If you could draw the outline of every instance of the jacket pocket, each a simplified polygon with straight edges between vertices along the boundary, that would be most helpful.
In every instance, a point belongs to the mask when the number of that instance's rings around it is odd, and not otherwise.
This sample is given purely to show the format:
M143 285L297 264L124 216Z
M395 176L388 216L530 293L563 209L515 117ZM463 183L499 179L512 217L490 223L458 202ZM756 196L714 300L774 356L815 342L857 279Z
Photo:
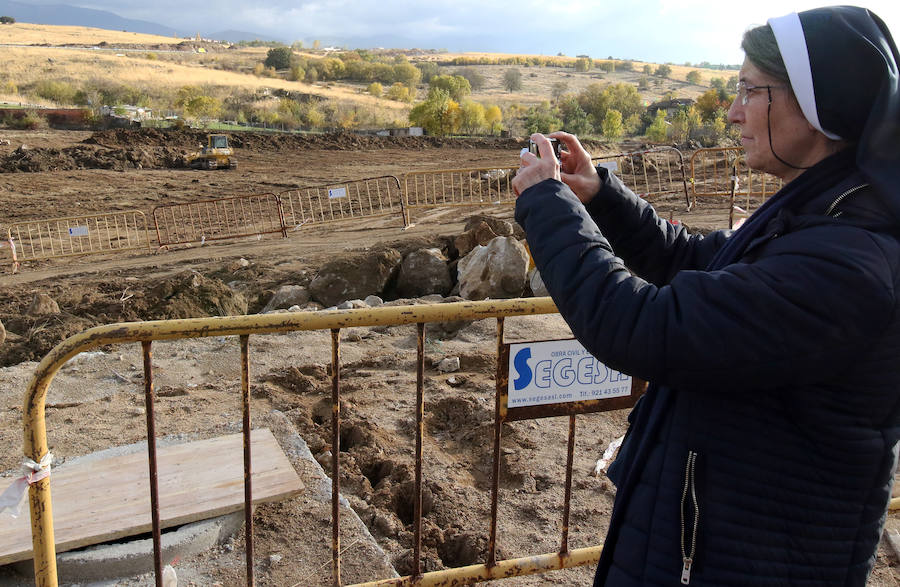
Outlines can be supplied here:
M700 511L696 485L696 469L697 453L693 451L688 451L685 468L684 480L680 507L681 525L681 547L682 563L681 584L686 585L690 584L692 568L694 564L696 556L698 528L700 519Z

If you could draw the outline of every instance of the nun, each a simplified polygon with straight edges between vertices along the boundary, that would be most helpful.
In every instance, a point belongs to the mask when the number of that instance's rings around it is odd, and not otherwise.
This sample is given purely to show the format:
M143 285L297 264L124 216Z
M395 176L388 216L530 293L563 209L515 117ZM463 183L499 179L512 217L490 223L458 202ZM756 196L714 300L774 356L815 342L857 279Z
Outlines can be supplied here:
M891 494L900 438L900 101L897 48L884 21L865 8L837 6L789 14L747 31L741 44L746 55L729 120L739 126L748 166L783 178L785 186L735 231L716 231L702 238L667 222L604 167L595 168L575 136L563 132L550 134L566 145L558 161L546 136L534 135L541 157L525 152L513 186L517 193L516 215L549 292L578 340L605 364L651 383L631 414L625 441L608 473L618 489L594 585L622 586L864 585L872 569Z

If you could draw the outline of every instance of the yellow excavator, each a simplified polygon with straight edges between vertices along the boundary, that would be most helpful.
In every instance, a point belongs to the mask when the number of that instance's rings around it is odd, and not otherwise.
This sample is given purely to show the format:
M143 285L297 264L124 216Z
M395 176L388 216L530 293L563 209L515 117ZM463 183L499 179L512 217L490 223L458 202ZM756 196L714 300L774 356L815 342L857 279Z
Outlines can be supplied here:
M202 146L200 151L188 155L187 161L190 168L207 170L218 169L236 169L237 163L232 150L228 144L228 139L227 135L221 134L209 134L207 137L207 146Z

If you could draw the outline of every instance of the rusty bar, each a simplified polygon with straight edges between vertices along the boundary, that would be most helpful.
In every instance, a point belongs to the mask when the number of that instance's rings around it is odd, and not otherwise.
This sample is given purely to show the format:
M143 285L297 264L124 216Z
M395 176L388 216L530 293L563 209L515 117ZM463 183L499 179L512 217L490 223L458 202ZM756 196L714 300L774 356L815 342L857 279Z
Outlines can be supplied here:
M562 556L569 552L568 544L571 502L571 496L573 465L573 460L575 444L575 415L570 415L569 420L569 430L567 452L566 477L565 485L562 533L560 552Z
M358 584L350 587L385 587L389 586L408 587L448 587L474 584L479 582L521 576L532 575L549 571L565 569L596 563L600 557L602 546L594 546L574 550L564 556L557 552L500 561L495 566L473 565L431 572L419 577L401 577Z
M414 547L412 576L418 576L420 572L422 522L422 468L424 424L424 349L425 323L421 322L417 324L417 378L416 389L417 397L416 420L416 452L414 489L415 493L414 512Z
M494 567L496 563L497 515L498 510L500 463L500 449L503 419L501 413L501 394L499 388L495 394L495 422L492 473L490 532L488 550L488 558L486 562L487 567ZM504 317L497 317L497 349L496 380L500 380L501 367L500 362L503 346L504 324Z
M154 412L154 398L151 341L142 341L142 347L144 374L146 414L148 445L150 493L151 502L152 532L153 536L155 581L156 587L162 587L162 559L159 500L155 421Z
M249 374L249 335L244 334L239 336L241 355L242 414L243 418L242 428L243 436L244 482L244 503L246 546L245 551L247 585L252 587L255 583L254 578L253 560L254 556L254 533L252 503L252 470L251 447L250 379Z
M339 328L331 328L332 348L332 482L332 563L333 585L337 587L341 586L340 567L340 513L339 508L340 480L339 473L340 430L340 351Z

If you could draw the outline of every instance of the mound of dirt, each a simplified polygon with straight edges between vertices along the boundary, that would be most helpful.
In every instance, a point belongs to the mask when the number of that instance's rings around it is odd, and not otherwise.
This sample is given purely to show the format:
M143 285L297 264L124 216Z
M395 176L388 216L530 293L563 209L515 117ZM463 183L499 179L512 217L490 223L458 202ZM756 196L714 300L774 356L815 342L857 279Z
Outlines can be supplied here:
M186 166L184 152L170 147L107 148L79 145L62 149L46 148L19 148L0 160L0 172L33 172L62 171L86 169L105 169L122 171L126 169L159 168L180 168Z

